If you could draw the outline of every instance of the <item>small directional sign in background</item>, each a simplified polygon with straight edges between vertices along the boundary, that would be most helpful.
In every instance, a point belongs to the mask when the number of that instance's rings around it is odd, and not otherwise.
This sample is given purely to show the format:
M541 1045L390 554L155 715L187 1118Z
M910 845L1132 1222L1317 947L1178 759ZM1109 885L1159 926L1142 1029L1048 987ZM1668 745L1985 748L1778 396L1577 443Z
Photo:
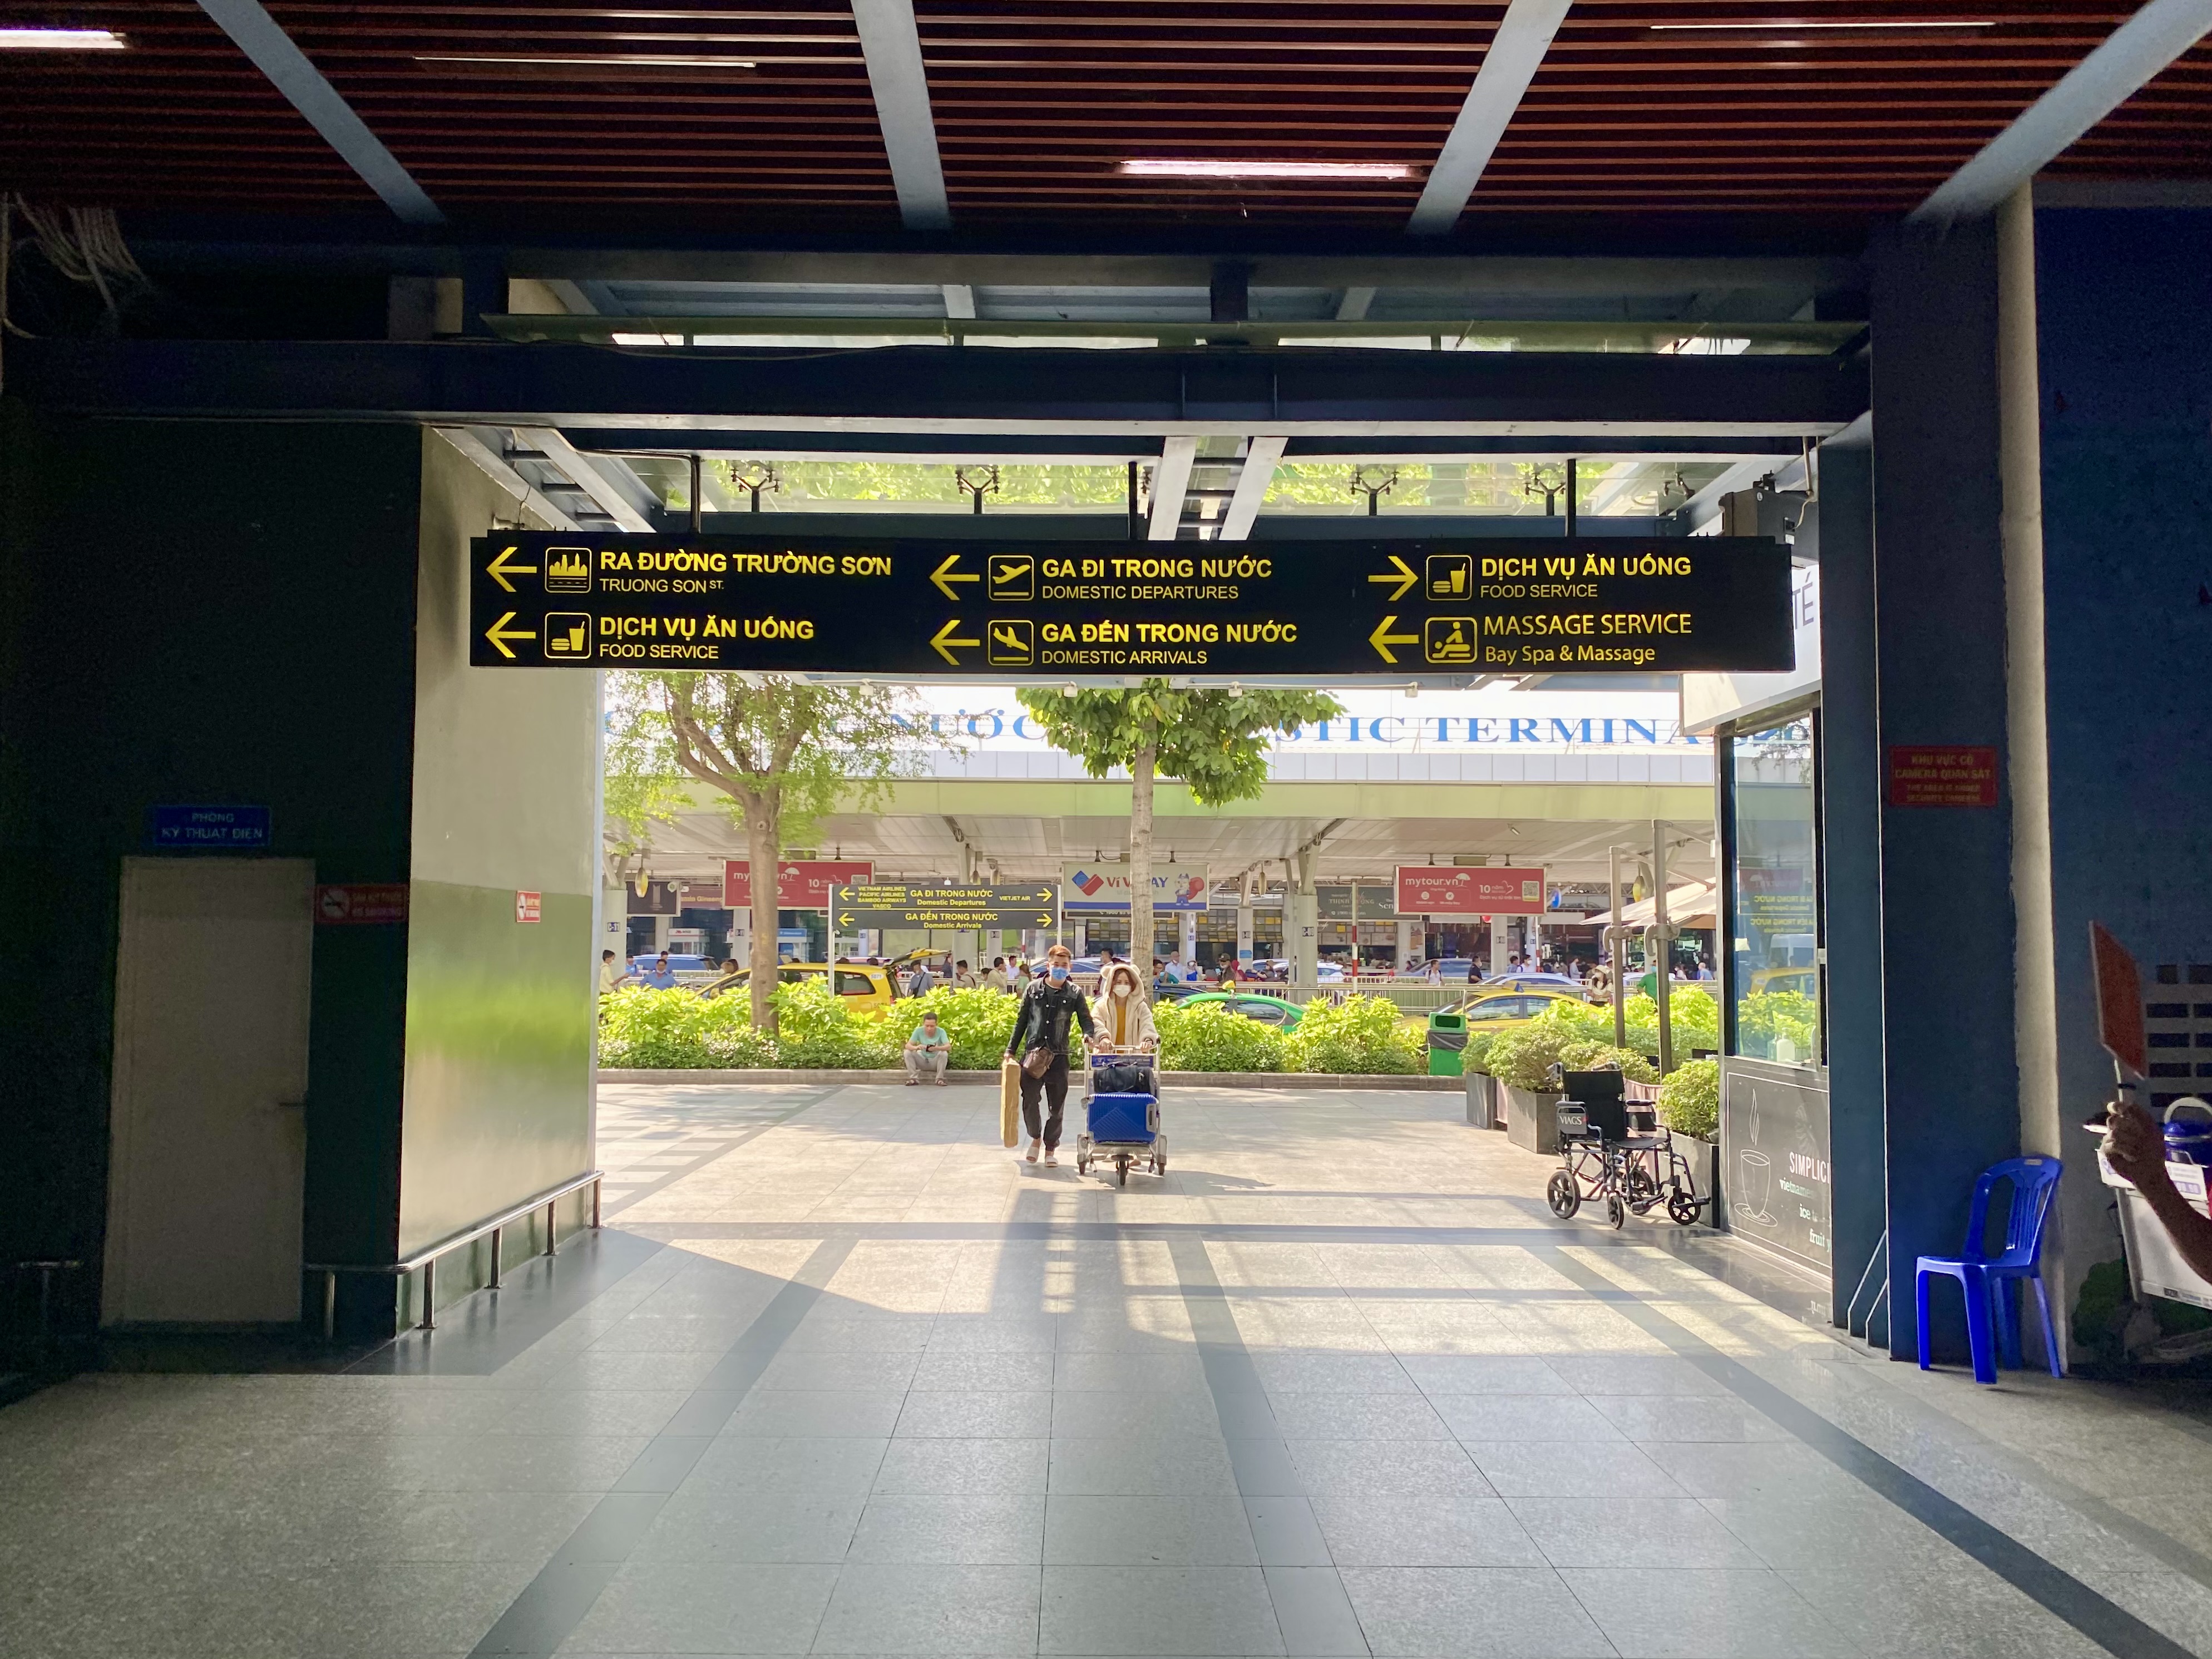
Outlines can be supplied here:
M832 895L831 917L838 929L918 927L956 931L1002 927L1036 928L1054 927L1057 918L1058 891L1050 882L1008 885L941 886L904 884L854 884L838 887Z
M884 678L1039 682L1133 674L1202 679L1468 677L1480 673L1786 671L1793 665L1790 553L1777 542L1743 538L1601 537L1283 543L1055 542L706 535L693 537L516 532L477 540L471 580L471 662L478 667L648 667L840 673Z

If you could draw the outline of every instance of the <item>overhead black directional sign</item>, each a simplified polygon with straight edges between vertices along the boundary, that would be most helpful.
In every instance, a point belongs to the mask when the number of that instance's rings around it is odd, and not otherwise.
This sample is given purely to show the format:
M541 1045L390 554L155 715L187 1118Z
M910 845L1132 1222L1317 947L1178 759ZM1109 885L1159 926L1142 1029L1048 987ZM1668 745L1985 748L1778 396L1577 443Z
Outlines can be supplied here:
M476 541L471 586L471 663L482 667L641 667L837 672L908 679L1053 680L1088 674L1339 679L1425 674L1790 670L1792 665L1790 556L1778 543L1747 538L1523 538L1221 544L877 539L793 536L616 536L514 532Z
M1002 927L1051 927L1057 921L1058 893L1051 883L1009 885L944 886L897 884L846 884L833 890L831 915L838 928L917 927L955 931Z

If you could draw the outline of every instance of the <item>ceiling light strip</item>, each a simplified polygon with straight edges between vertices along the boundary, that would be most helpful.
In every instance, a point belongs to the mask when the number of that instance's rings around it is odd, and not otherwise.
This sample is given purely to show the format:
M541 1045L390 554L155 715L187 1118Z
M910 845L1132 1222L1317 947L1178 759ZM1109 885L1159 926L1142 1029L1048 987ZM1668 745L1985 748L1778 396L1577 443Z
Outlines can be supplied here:
M1875 30L1947 30L1996 27L1994 20L1893 20L1855 21L1772 21L1649 24L1650 32L1797 32L1804 29L1858 32Z
M1118 170L1126 175L1207 179L1404 179L1413 176L1413 168L1401 163L1219 159L1141 158L1122 161Z
M108 30L27 27L0 27L0 50L96 51L121 50L127 45L123 38Z

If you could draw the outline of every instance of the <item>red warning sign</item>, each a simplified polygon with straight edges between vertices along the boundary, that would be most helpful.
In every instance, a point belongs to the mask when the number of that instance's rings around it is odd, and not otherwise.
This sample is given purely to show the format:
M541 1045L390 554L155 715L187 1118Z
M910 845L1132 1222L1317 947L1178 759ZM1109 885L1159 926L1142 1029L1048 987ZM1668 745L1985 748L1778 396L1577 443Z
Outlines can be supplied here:
M537 924L542 921L542 894L538 891L517 890L515 893L515 920L518 924Z
M314 890L316 923L320 926L385 925L404 923L408 918L410 889L407 883L319 884Z
M1998 804L1997 752L1994 746L1923 745L1892 745L1888 750L1888 803L1892 807L1992 808Z

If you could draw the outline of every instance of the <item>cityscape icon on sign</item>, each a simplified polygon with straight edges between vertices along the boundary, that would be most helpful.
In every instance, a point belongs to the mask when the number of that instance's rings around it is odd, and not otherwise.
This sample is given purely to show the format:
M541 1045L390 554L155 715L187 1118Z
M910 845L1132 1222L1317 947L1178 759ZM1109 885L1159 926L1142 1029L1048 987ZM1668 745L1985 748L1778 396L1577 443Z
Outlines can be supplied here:
M588 593L592 587L592 550L583 547L548 547L544 555L544 586L548 592Z

